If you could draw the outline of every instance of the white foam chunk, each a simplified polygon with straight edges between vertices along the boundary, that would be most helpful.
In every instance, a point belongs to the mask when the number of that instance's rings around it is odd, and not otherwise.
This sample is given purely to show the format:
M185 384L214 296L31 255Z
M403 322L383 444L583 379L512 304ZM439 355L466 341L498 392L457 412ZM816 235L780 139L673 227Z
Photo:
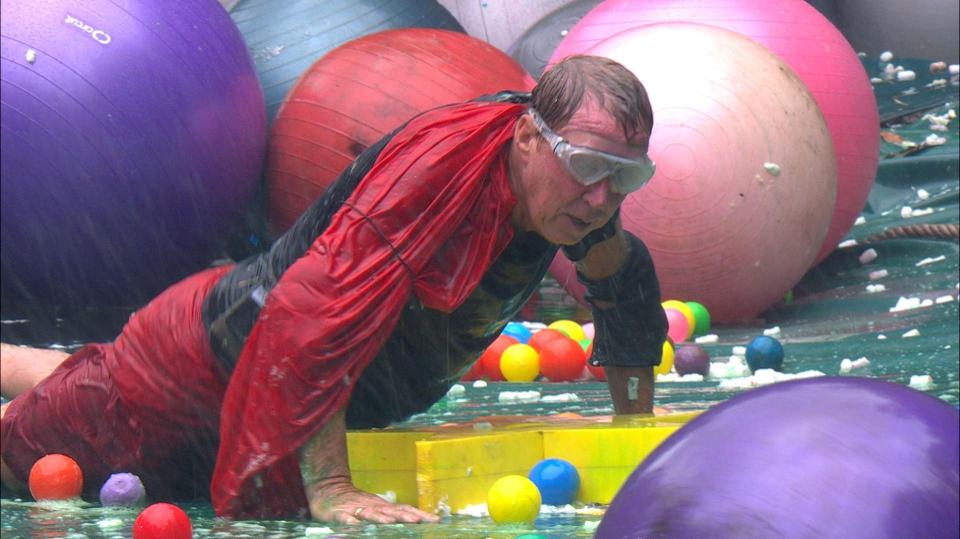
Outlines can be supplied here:
M109 529L122 527L124 524L123 520L119 518L105 518L97 522L97 526L102 529Z
M842 241L838 244L838 248L847 248L852 247L857 245L859 243L854 239L850 239Z
M549 395L543 396L540 400L545 403L577 402L581 400L576 393L561 393L563 394Z
M861 253L858 259L861 264L867 264L876 260L878 256L877 252L874 249L870 248Z
M710 343L716 343L719 339L718 335L714 334L710 334L706 335L700 336L695 339L695 343L699 344Z
M916 79L916 73L911 70L905 70L897 72L897 81L911 81Z
M484 388L488 385L486 381L482 380L477 380L473 382L472 387L477 388Z
M900 213L901 218L905 219L911 217L913 214L913 210L910 206L905 206L901 208Z
M745 356L747 350L746 346L736 346L732 347L732 354L734 355L741 356Z
M25 56L26 61L31 64L35 63L37 55L36 51L33 49L27 49Z
M902 334L902 338L909 338L916 337L920 335L920 332L915 328L914 328Z
M781 328L778 326L773 326L775 327L764 329L763 331L763 335L766 336L778 337L781 333Z
M920 261L915 264L916 267L920 267L934 263L943 261L947 258L943 255L931 258L929 257L924 259Z
M935 303L938 304L948 303L954 301L954 297L950 295L944 295L936 298Z
M934 213L934 209L932 208L923 208L925 209L913 210L911 217L918 217L928 215Z
M894 57L893 53L890 51L885 51L880 54L879 59L883 62L890 62Z
M451 386L447 393L447 397L453 398L460 397L464 396L466 391L464 386L460 384L455 384Z
M960 64L950 64L948 68L948 72L952 75L960 74Z
M328 527L314 527L310 526L312 527L307 527L304 531L304 537L315 538L319 538L326 537L333 534L334 530Z
M882 284L870 284L866 286L866 291L869 293L873 293L882 292L886 290L886 286Z
M865 217L861 215L862 216L858 216L854 223L855 227L857 225L862 225L866 223L866 221Z
M918 188L917 195L920 200L925 200L929 199L929 192L923 189L919 189Z
M498 394L498 402L503 403L522 403L539 402L541 395L539 391L532 390L528 391L503 391Z
M896 312L914 309L920 307L921 300L916 297L899 297L896 305L888 310L891 312Z
M865 357L861 357L855 360L851 360L848 358L843 359L841 363L840 372L842 374L848 373L854 370L859 369L866 367L870 365L870 361Z
M880 340L885 340L888 338L883 334L878 334L877 339Z
M909 382L909 386L916 389L929 389L935 386L932 376L928 375L912 375Z
M878 280L887 277L889 274L886 269L882 269L878 270L872 271L868 274L869 280Z
M748 389L779 382L787 380L817 377L826 375L822 372L814 370L803 371L795 374L777 372L772 369L759 369L751 376L740 378L725 379L720 381L718 389L727 390Z

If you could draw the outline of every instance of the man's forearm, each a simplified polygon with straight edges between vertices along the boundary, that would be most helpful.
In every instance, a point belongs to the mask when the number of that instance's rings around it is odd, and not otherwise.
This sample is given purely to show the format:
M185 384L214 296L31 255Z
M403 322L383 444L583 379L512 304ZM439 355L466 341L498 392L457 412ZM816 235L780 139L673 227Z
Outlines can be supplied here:
M346 424L345 419L346 407L334 414L329 421L300 449L300 468L307 498L313 513L330 509L326 507L314 507L315 503L323 503L316 494L331 483L351 483L346 442Z
M607 366L605 370L609 389L616 414L646 414L653 413L654 373L652 367L619 367Z

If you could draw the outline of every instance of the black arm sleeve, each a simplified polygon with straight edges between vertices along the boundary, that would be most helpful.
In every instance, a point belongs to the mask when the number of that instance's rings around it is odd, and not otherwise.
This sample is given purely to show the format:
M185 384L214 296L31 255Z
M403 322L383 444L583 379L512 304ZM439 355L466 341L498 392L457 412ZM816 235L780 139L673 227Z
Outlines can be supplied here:
M621 270L612 276L596 281L588 280L578 272L578 279L587 287L586 300L591 304L595 330L595 336L591 361L594 365L639 367L660 365L662 347L667 335L667 320L661 304L661 295L653 261L647 248L639 238L625 231L630 252L628 259ZM598 301L609 303L614 307L601 308L597 305Z

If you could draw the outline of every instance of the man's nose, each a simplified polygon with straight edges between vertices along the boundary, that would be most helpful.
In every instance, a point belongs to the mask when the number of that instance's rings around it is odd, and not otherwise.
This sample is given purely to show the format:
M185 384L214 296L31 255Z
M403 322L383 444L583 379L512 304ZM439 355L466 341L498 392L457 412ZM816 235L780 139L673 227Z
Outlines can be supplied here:
M611 181L609 176L602 180L586 187L582 198L592 207L598 209L603 209L610 201L613 195L610 185Z

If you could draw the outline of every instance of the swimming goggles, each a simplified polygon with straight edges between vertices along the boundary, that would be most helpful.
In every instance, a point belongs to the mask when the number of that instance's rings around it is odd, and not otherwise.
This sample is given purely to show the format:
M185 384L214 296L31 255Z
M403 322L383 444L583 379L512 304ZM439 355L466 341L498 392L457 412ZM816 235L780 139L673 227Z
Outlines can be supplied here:
M562 162L580 184L589 186L611 177L611 191L624 195L639 189L651 179L655 171L655 163L646 156L638 160L628 159L585 147L572 145L551 129L546 124L536 111L531 108L528 112L539 132L550 145L557 158Z

